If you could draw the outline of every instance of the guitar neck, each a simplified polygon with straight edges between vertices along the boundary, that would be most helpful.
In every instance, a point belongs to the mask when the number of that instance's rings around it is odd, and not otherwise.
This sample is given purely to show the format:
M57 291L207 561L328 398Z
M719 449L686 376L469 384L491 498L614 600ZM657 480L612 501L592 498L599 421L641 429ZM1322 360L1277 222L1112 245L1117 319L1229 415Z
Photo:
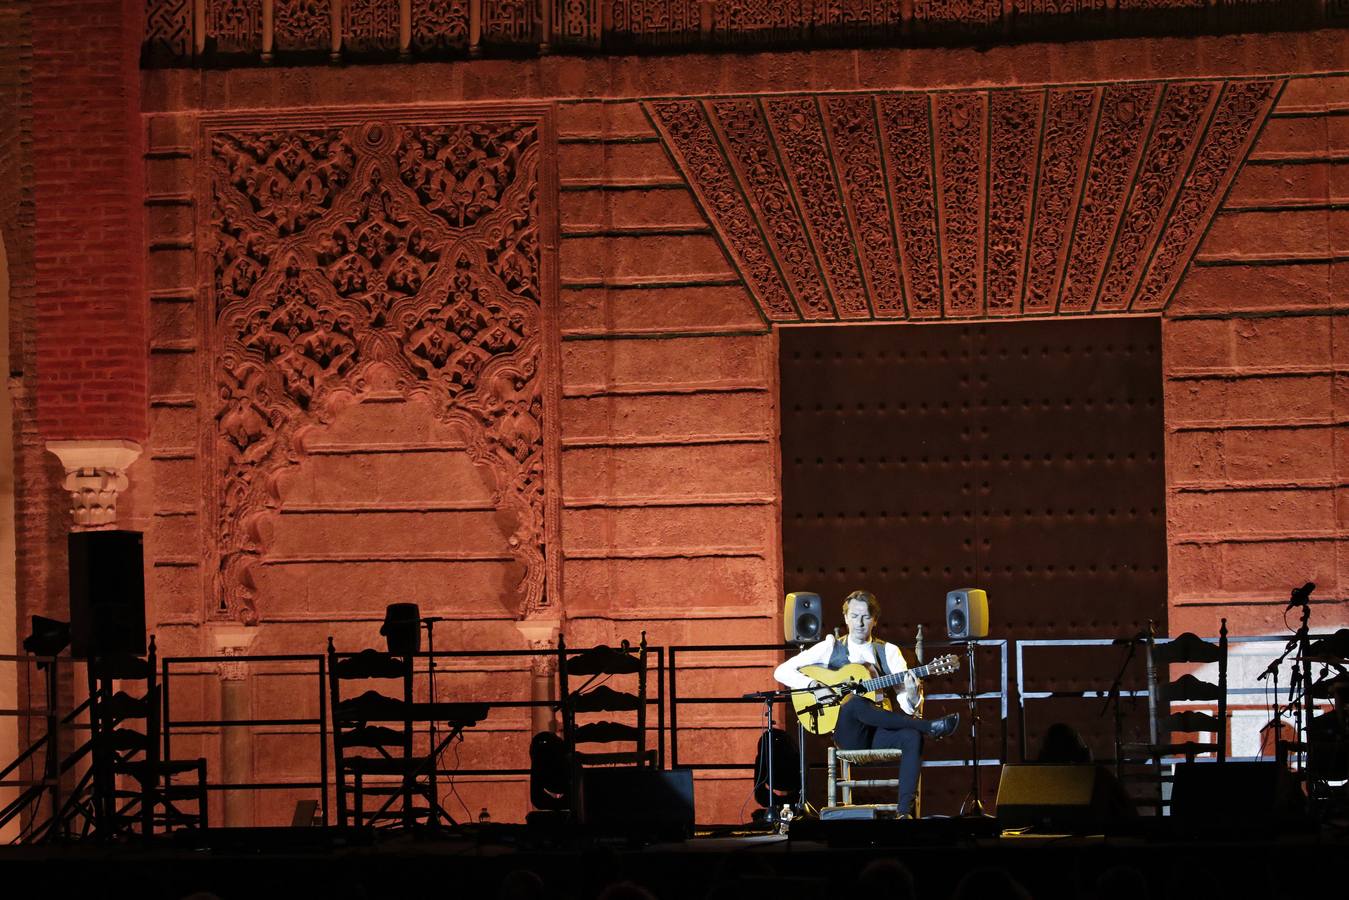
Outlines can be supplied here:
M889 688L901 683L907 676L911 675L916 678L922 678L930 674L930 665L925 665L862 682L862 687L868 693Z

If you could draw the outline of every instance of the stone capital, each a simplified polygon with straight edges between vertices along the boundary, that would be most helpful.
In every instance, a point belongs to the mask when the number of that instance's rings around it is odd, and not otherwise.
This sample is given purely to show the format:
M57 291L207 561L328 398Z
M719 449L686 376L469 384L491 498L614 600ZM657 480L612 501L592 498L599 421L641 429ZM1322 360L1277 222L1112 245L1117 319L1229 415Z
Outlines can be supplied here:
M245 656L257 634L258 628L231 624L210 627L211 640L216 654L223 658L217 666L218 677L223 681L243 681L247 676L247 663L233 658Z
M116 527L116 506L117 496L128 487L129 482L125 472L141 454L142 448L135 442L124 440L62 440L47 442L47 449L59 458L65 470L63 486L71 495L72 530L90 530Z
M557 661L555 655L543 651L555 650L561 623L559 619L545 618L529 618L513 623L529 647L539 653L531 658L531 671L537 675L547 675L555 672Z

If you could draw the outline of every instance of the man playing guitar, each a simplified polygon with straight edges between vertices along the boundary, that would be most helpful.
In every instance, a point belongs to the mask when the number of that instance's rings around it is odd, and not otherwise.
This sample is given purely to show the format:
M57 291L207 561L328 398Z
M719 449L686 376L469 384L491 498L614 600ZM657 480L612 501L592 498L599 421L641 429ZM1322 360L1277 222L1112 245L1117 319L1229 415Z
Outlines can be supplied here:
M879 605L872 593L858 590L848 595L842 606L848 637L838 641L831 635L781 664L774 672L774 679L792 689L818 688L816 698L821 703L840 703L834 742L841 749L900 749L898 816L911 818L915 801L924 735L941 738L953 733L959 722L959 714L952 714L933 721L916 717L921 699L918 680L910 675L903 679L903 688L897 691L899 709L886 708L861 696L841 697L837 691L800 670L811 666L841 669L850 663L864 664L881 676L906 672L908 667L897 645L872 639L872 631L878 619Z

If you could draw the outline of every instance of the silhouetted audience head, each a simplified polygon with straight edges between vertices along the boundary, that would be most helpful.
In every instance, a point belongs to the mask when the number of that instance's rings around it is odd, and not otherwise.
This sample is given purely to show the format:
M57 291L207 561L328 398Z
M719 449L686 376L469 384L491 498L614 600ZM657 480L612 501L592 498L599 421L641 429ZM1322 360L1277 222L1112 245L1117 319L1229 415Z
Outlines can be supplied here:
M643 886L629 881L624 881L609 885L602 890L598 896L597 900L656 900L655 896L650 890Z
M1095 883L1097 900L1149 900L1150 896L1146 880L1139 869L1128 865L1118 865L1110 868L1099 875Z
M498 887L497 894L497 900L544 900L547 894L542 878L534 871L526 869L518 869L507 874L502 880Z
M917 900L913 876L909 868L897 859L891 858L874 859L862 869L857 878L859 893L864 896L878 900Z
M1003 867L984 867L971 870L959 880L951 900L1031 900L1031 894Z
M1092 762L1092 754L1078 731L1066 723L1058 722L1049 726L1043 736L1037 758L1038 763L1063 765L1076 764L1084 764Z

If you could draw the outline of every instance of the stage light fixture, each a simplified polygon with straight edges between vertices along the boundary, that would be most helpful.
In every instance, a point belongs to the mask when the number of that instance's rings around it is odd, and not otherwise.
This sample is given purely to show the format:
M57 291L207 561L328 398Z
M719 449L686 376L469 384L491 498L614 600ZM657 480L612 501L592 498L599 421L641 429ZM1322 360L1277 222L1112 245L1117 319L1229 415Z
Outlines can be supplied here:
M385 637L388 651L392 656L410 656L420 651L421 620L419 606L415 603L394 603L387 606L384 621L379 633Z
M22 645L25 652L41 657L54 657L70 644L71 634L69 623L60 621L37 615L33 615L30 635L23 640Z

